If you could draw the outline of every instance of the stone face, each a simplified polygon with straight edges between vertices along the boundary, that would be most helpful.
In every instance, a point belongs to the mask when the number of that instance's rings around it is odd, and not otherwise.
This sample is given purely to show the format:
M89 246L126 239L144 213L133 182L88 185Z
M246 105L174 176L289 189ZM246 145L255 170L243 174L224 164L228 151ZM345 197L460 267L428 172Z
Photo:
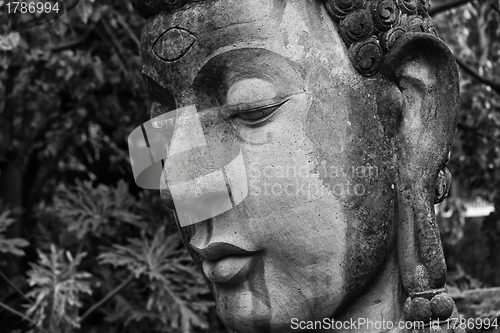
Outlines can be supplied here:
M213 292L220 317L231 330L244 333L294 332L292 318L304 323L333 317L337 320L356 318L392 321L402 320L404 300L409 299L404 312L416 318L432 317L430 298L445 292L446 268L433 212L433 202L445 194L447 182L436 178L446 163L454 131L458 101L458 75L451 53L438 38L426 31L414 32L406 29L422 9L419 1L359 1L355 0L319 1L215 0L184 3L154 11L159 2L135 3L148 18L142 36L143 69L153 101L152 115L158 124L163 114L175 127L165 139L169 146L160 183L166 204L177 211L180 232L185 244Z

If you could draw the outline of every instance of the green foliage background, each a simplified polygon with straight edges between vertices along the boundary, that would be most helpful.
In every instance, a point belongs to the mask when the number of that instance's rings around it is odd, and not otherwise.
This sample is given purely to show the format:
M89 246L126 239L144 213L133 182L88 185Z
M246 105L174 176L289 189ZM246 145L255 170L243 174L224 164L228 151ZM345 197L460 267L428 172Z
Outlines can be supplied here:
M144 20L135 14L130 1L108 0L80 0L76 8L60 18L20 33L8 34L5 26L0 26L0 323L1 333L40 332L58 333L81 332L155 333L227 332L215 313L213 301L204 282L181 243L174 226L171 213L160 201L158 192L140 190L134 185L128 159L127 136L135 127L148 119L149 102L141 78L140 33ZM458 213L450 219L441 219L443 241L451 268L463 273L459 276L451 274L450 284L460 285L455 281L465 278L468 282L460 287L500 286L500 5L499 0L434 0L434 15L439 33L455 54L461 69L462 106L450 167L454 177L452 195L446 204ZM480 196L496 205L496 213L473 225L470 238L463 238L465 225L461 207L463 200Z

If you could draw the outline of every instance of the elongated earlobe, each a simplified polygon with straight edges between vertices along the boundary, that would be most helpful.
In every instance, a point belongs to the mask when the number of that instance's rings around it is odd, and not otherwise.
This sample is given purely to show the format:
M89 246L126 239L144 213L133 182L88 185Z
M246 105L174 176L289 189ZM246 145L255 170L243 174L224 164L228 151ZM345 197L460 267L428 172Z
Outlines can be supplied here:
M398 176L397 187L399 223L398 228L398 252L400 273L403 286L408 295L404 308L405 320L428 323L425 329L416 327L413 332L427 332L433 320L446 321L457 314L453 300L446 292L446 265L433 205L443 200L447 193L451 177L446 165L456 125L458 110L458 73L455 61L449 49L436 37L428 34L410 33L400 38L389 54L382 70L384 75L400 89L404 98L404 103L401 118L394 140L397 150ZM445 327L433 328L437 332L460 332Z

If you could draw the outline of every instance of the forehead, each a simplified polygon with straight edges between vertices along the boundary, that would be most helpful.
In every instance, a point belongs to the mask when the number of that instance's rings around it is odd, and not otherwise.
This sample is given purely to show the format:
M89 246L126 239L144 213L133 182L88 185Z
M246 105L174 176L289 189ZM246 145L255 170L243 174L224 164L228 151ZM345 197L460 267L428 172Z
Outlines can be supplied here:
M276 53L292 61L301 61L312 54L311 49L320 47L324 44L343 46L323 8L320 1L248 0L217 0L194 3L179 11L171 13L160 13L146 23L142 37L142 54L145 65L142 71L166 88L176 90L189 88L197 74L208 60L219 54L238 49L249 48L262 48ZM341 53L328 59L346 66L348 62L345 53L337 48L329 48L332 52ZM314 43L309 36L311 32L323 31L318 36L329 39Z
M223 0L197 3L185 9L169 14L161 14L148 21L143 31L142 40L142 54L145 65L143 72L154 79L159 79L159 83L168 84L162 78L174 76L178 74L185 78L184 82L177 82L182 85L189 85L192 81L193 77L210 57L228 47L233 49L237 47L258 47L269 43L269 39L275 37L279 12L276 11L272 1L260 0L245 1L237 0Z

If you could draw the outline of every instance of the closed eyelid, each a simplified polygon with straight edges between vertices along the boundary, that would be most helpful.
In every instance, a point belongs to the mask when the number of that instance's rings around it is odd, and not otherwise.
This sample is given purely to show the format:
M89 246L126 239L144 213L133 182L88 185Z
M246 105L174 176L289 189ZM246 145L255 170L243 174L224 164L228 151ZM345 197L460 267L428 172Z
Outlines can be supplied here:
M288 99L278 104L260 108L251 112L239 114L239 120L240 122L249 126L258 126L262 125L266 123L280 110L282 106L286 104L289 100Z
M262 100L253 102L245 103L240 103L232 105L228 105L225 107L226 111L234 115L234 114L247 113L257 111L263 108L271 107L279 105L285 103L289 99L286 97L277 97L275 98Z
M231 105L290 95L304 90L304 80L294 63L276 53L265 49L255 48L246 48L228 51L213 57L202 66L193 82L193 87L198 97L204 100L206 105Z
M239 122L251 127L255 127L263 125L272 119L285 104L295 95L291 95L283 98L277 98L255 102L256 103L249 103L234 105L226 107L226 117L227 119L236 117Z
M234 105L229 105L211 108L206 110L198 110L198 112L207 115L216 113L223 119L228 119L240 116L242 122L251 125L259 120L266 118L270 118L270 116L282 106L290 100L290 96L285 98L276 98L248 103L242 103ZM168 128L174 129L177 119L175 112L169 112L167 113L163 113L152 119L152 127L157 130L162 131Z

